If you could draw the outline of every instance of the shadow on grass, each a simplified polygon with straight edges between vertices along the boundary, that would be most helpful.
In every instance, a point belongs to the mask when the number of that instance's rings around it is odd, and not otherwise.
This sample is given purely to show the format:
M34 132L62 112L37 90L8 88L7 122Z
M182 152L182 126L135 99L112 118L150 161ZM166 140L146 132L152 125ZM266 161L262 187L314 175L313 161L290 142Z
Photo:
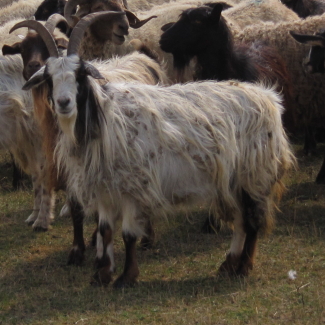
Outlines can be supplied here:
M123 290L114 290L111 285L107 287L93 287L89 284L91 267L69 267L63 265L66 257L65 252L59 251L45 258L17 264L15 269L0 278L0 319L5 323L15 323L19 324L41 322L46 323L50 319L61 317L71 314L80 315L89 312L108 313L112 305L115 311L154 309L171 301L181 301L188 305L193 304L203 297L207 299L224 296L246 289L246 280L240 278L230 279L225 277L221 278L202 272L204 275L194 277L189 276L184 279L162 279L146 280L145 275L141 277L139 285L133 288L127 288Z

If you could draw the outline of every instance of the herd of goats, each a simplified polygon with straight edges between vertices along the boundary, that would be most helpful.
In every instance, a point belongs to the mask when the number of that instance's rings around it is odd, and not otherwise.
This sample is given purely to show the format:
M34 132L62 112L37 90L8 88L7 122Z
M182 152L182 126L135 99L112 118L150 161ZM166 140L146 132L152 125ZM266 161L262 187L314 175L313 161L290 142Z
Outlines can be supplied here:
M258 233L270 231L274 220L274 209L284 189L282 180L287 171L297 164L288 139L302 131L305 135L305 153L315 149L315 128L324 126L325 110L325 14L325 3L321 0L236 0L215 1L207 0L128 0L23 0L3 0L0 5L0 43L2 51L0 58L0 140L3 148L9 149L19 167L32 177L34 196L33 212L25 221L36 230L47 230L53 218L54 193L60 189L66 191L67 200L60 214L70 214L73 220L74 240L68 263L80 265L84 259L83 216L95 216L98 224L93 236L97 251L95 280L102 285L111 282L115 271L113 237L116 221L122 219L122 233L125 246L125 263L123 273L113 282L116 288L135 284L139 273L136 255L136 239L141 236L141 247L152 247L154 239L153 219L172 215L181 207L188 209L205 204L214 218L220 219L233 226L233 235L229 252L218 272L245 277L253 267ZM325 162L315 180L325 184Z

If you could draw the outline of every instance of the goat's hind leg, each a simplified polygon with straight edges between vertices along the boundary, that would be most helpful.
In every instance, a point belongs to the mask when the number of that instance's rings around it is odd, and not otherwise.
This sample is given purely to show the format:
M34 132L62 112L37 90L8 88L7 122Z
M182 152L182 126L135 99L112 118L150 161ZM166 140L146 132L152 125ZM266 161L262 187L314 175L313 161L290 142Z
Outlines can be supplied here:
M233 276L237 274L237 270L239 266L242 252L245 243L246 235L244 227L243 213L239 212L235 215L233 224L234 228L233 233L230 250L226 257L226 259L219 268L219 272L223 274L228 274L229 276Z
M137 278L139 274L139 270L137 261L136 250L136 241L138 237L144 234L143 226L145 227L148 226L148 218L146 215L144 221L144 226L140 223L138 218L136 205L132 201L131 199L124 199L123 202L122 212L123 220L122 227L123 235L123 239L125 246L125 261L124 268L123 272L114 283L114 287L117 288L133 286L137 283Z
M253 269L255 255L256 253L257 239L258 231L260 227L259 222L259 218L262 218L264 213L265 213L263 208L261 205L264 203L259 203L252 199L247 192L243 191L243 196L242 196L244 211L244 226L246 234L246 238L240 259L240 262L236 271L236 274L240 276L248 276L249 270Z

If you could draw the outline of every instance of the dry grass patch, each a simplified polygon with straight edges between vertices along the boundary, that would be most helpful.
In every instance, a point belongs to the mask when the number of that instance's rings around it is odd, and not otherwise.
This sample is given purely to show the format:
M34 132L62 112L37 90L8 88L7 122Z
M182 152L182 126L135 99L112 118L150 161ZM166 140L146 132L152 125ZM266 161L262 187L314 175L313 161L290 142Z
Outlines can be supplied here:
M93 267L95 249L88 245L84 267L66 266L73 235L70 219L56 219L51 230L45 233L35 233L23 223L32 209L32 197L30 189L17 192L10 191L10 178L6 188L1 187L2 163L0 180L0 324L219 324L325 324L325 186L317 185L313 182L322 161L323 147L317 157L299 157L300 170L287 177L288 190L283 199L277 217L277 224L271 236L259 239L257 261L254 270L248 278L231 279L218 276L217 271L229 247L231 235L229 231L223 230L216 235L203 235L199 230L205 216L205 211L197 211L191 223L182 216L155 224L157 236L154 250L138 251L140 274L138 286L118 291L112 288L94 287L90 285L91 276L95 271ZM124 251L119 228L116 234L115 251L118 275L123 269ZM95 224L93 220L86 220L85 237L89 244ZM297 271L297 278L291 281L287 275L290 269ZM59 197L58 209L63 205L63 198Z

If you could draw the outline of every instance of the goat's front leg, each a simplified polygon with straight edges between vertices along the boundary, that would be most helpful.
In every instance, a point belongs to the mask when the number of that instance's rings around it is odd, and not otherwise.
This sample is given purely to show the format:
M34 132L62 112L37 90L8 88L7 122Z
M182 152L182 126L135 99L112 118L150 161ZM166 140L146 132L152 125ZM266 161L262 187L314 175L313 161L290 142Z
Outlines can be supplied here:
M50 224L53 220L54 218L53 214L53 210L55 198L55 194L53 189L50 189L45 186L42 186L42 199L40 208L37 219L35 221L33 225L33 230L38 231L47 231Z
M42 199L42 191L41 178L39 174L36 173L32 175L32 181L34 197L33 211L31 215L25 220L26 223L31 226L34 223L38 216Z
M137 279L139 272L137 261L136 250L136 243L137 237L128 233L123 232L123 239L125 247L125 263L123 272L114 283L114 288L121 288L127 286L132 286L137 283Z
M77 265L81 265L84 260L85 245L84 240L83 233L83 229L84 211L82 207L78 201L73 198L67 200L65 205L68 206L70 212L71 210L71 215L73 223L74 234L73 247L69 254L68 265L72 264Z
M98 270L93 277L97 284L106 285L112 281L112 277L115 272L114 250L113 243L113 232L115 227L115 223L118 215L116 209L115 209L103 200L99 201L97 210L98 214L98 221L97 236L96 245L97 251L96 255L95 264Z

